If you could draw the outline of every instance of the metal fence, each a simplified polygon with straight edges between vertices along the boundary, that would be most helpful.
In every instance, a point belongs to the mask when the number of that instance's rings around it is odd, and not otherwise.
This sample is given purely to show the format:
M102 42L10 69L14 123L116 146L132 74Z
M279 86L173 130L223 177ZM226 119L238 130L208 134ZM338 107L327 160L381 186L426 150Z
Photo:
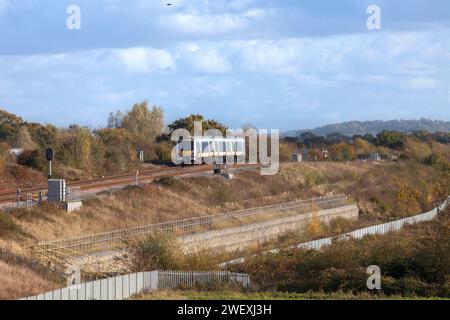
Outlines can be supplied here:
M333 237L328 237L306 242L296 245L288 247L288 249L299 248L301 249L318 250L326 246L330 245L335 241L342 241L352 239L360 239L367 235L381 234L385 234L389 232L399 230L406 225L414 224L432 220L437 216L439 212L445 209L450 203L450 197L431 211L414 216L397 220L387 223L381 224L359 229L357 230ZM223 267L230 264L243 263L250 257L242 257L240 258L222 263L220 266ZM265 253L278 253L282 249L275 249L264 252Z
M324 238L300 244L296 246L297 248L310 249L319 249L327 245L331 245L333 241L336 241L352 239L360 239L367 235L384 234L388 233L388 232L400 230L402 228L406 225L414 224L427 221L433 220L438 214L439 210L443 210L447 205L449 201L443 202L443 204L428 212L424 213L414 216L397 220L387 223L372 226L360 229L337 236L333 237Z
M67 187L66 190L66 201L69 202L74 202L81 201L82 199L81 187Z
M4 205L0 206L0 209L6 212L9 212L17 209L26 208L30 208L40 204L47 200L47 190L40 190L42 191L34 192L22 193L18 191L16 199L13 205ZM68 187L65 191L66 196L65 199L67 202L71 202L80 201L84 198L84 196L81 191L81 187Z
M45 250L46 245L55 246L69 249L84 254L88 254L103 251L113 250L121 247L124 239L131 237L143 236L156 231L171 232L175 231L184 233L193 232L201 228L209 228L215 224L230 221L241 218L259 214L265 214L283 211L307 209L309 211L314 204L319 209L323 209L342 205L346 203L346 199L345 195L334 195L336 196L323 197L305 200L295 201L286 203L246 209L220 214L180 220L114 231L66 239L51 241L47 241L39 243L40 250Z
M175 289L180 287L193 286L201 284L216 283L235 283L246 289L250 288L250 279L249 275L240 273L233 273L225 271L207 271L203 272L197 271L151 271L128 274L84 283L51 291L34 296L24 298L19 300L121 300L126 299L143 292L160 289Z

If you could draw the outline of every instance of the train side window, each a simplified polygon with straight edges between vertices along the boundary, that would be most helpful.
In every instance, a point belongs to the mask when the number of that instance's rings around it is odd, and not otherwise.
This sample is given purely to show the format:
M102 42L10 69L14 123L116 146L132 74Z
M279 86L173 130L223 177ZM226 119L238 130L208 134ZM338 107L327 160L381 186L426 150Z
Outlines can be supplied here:
M191 142L189 141L183 141L183 151L189 151L193 150L191 148Z

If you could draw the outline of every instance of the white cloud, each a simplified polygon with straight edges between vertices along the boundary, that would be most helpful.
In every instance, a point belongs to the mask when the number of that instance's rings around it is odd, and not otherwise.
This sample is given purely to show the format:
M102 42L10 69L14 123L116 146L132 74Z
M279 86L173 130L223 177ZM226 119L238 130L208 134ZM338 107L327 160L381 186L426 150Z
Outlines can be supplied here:
M243 68L249 71L264 72L284 74L291 74L296 72L301 53L302 45L301 41L294 40L292 41L262 41L242 42L236 45L239 47L241 63Z
M162 26L176 32L203 35L211 35L224 34L242 29L248 25L250 21L264 17L266 13L263 9L251 9L241 13L205 14L201 14L195 11L184 13L176 13L162 16L160 22Z
M431 78L428 78L418 77L416 78L412 78L410 81L410 86L415 89L422 89L426 90L427 89L432 89L436 88L438 83L437 82L435 79Z
M208 73L227 73L231 71L232 67L228 60L219 54L217 50L213 49L209 49L205 50L198 49L190 53L185 59L188 64L196 70L201 72Z
M137 73L148 73L166 71L173 71L175 68L175 64L174 60L172 56L168 51L159 49L147 48L131 48L127 49L120 49L116 50L116 55L121 63L124 64L128 72Z
M243 16L247 18L261 18L265 16L266 15L266 11L262 9L258 8L253 8L255 9L251 9L245 12L244 12Z

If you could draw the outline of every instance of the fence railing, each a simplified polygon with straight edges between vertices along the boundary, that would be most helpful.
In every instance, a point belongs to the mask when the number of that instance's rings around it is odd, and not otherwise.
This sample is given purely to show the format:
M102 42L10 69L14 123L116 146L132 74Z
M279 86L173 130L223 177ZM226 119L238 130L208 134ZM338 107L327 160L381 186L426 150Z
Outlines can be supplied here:
M42 191L35 192L21 193L19 190L16 199L13 204L5 205L0 206L3 211L8 212L18 209L23 208L30 208L37 205L41 204L45 201L47 201L47 190L40 190ZM70 202L80 201L85 197L81 191L81 187L68 187L65 191L65 201Z
M331 245L333 241L340 241L350 239L360 239L367 235L384 234L394 231L400 230L402 228L406 225L410 224L414 224L427 221L433 220L438 214L439 210L443 210L447 206L448 200L441 205L428 212L417 215L411 217L405 218L382 224L372 226L356 230L334 237L324 238L304 243L297 245L298 248L311 249L319 249L327 245Z
M433 220L437 216L440 211L445 209L450 203L450 197L440 205L428 212L406 218L401 219L386 223L359 229L333 237L328 237L310 241L288 247L288 249L298 248L311 250L318 250L325 246L331 245L335 241L342 241L350 239L360 239L368 235L381 234L385 234L389 232L399 230L405 226L405 225L412 224ZM220 264L221 268L229 264L242 263L251 257L243 257ZM277 253L281 251L281 249L272 249L263 253Z
M37 245L45 250L46 245L56 246L64 248L68 248L79 253L86 254L102 251L114 250L121 247L124 239L131 237L143 236L156 231L170 232L175 231L184 233L193 232L201 228L210 227L217 223L220 223L254 215L271 213L291 210L310 209L313 204L319 209L342 205L347 201L345 195L334 195L336 196L323 197L265 206L241 210L220 214L180 220L114 231L66 239L51 241L43 241Z
M225 271L150 271L129 274L93 281L51 291L34 296L24 298L19 300L121 300L126 299L143 292L160 289L175 289L181 287L190 287L201 284L216 283L234 283L246 289L250 288L250 279L249 275L240 273L233 273Z

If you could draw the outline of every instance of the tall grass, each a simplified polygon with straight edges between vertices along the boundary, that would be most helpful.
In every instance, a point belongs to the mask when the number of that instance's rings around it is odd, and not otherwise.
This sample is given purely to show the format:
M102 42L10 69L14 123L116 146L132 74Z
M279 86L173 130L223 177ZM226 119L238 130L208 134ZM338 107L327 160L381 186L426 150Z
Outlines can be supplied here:
M320 251L308 250L287 250L274 254L268 254L253 258L240 265L231 266L233 271L249 273L258 289L264 291L271 290L304 293L309 291L330 293L338 291L356 293L367 293L366 283L367 277L366 268L371 265L378 265L382 273L382 293L390 295L437 297L450 298L450 208L434 221L411 226L403 230L385 235L368 236L362 239L336 242Z

